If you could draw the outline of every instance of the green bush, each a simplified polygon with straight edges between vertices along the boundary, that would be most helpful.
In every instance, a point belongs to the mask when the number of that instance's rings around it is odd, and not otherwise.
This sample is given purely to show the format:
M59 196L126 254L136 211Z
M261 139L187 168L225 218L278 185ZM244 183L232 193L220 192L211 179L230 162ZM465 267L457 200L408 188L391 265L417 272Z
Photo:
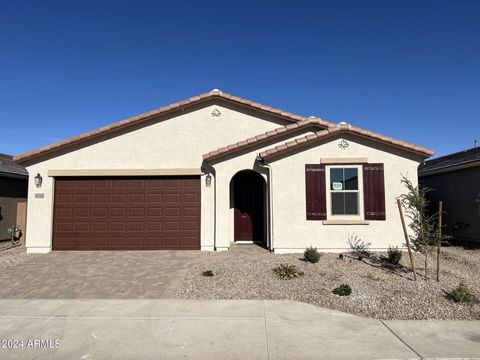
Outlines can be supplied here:
M341 296L347 296L351 294L352 290L350 286L346 284L343 284L339 286L332 291L333 293L338 295Z
M211 277L215 275L214 274L212 270L207 270L203 272L202 271L202 275L207 277Z
M388 264L395 266L398 266L402 257L402 251L397 248L399 247L393 247L389 246L389 247L386 260Z
M309 247L304 251L304 260L309 262L312 263L317 263L319 260L321 255L318 251L317 248Z
M274 268L273 270L281 279L286 280L304 275L304 273L298 269L295 265L289 264L282 264Z
M471 292L467 286L467 285L462 282L456 287L447 294L447 297L455 302L474 302L478 301L477 297Z

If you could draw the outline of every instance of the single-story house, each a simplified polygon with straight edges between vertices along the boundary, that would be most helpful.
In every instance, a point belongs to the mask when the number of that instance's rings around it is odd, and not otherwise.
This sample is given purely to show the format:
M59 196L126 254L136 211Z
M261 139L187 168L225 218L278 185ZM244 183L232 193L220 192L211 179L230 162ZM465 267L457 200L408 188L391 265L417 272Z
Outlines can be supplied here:
M419 177L420 184L433 190L427 194L433 209L437 207L438 201L442 200L444 212L443 221L445 225L445 233L453 237L451 243L469 241L480 241L480 147L475 147L470 149L440 157L422 163L419 168Z
M25 233L25 223L26 207L28 184L28 172L24 167L15 163L12 156L4 154L0 154L0 241L9 240L11 239L7 231L13 226L17 225L20 230L20 239L22 239L22 234Z
M314 246L324 251L341 251L346 249L348 237L354 233L372 245L371 249L382 249L403 243L403 233L395 201L404 190L400 181L402 173L417 183L417 166L432 154L430 150L343 123L335 124L313 116L307 118L214 90L19 156L15 159L25 166L30 174L28 207L27 246L29 252L46 252L58 250L136 250L179 249L228 250L232 242L258 242L278 253L303 251L307 246Z

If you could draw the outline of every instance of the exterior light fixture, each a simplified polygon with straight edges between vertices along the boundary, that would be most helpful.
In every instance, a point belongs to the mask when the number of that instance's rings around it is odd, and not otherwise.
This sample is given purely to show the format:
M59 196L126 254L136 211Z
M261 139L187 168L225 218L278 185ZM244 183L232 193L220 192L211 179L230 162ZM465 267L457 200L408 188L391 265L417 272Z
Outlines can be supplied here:
M206 176L205 180L206 182L206 186L209 187L211 186L212 176L209 172Z
M40 188L42 184L43 179L41 175L38 172L34 179L34 182L37 187Z

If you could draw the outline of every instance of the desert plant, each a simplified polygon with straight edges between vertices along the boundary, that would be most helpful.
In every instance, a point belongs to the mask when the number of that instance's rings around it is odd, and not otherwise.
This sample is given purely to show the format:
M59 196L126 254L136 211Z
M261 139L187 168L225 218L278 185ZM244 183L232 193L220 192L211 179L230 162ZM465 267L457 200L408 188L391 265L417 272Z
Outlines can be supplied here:
M313 263L317 263L319 260L321 255L318 251L317 248L312 247L308 247L304 252L304 260Z
M387 254L387 256L385 259L388 264L394 266L398 266L402 257L402 251L398 249L398 246L394 247L389 246Z
M458 286L450 291L447 295L447 297L455 302L475 302L479 300L462 281Z
M291 264L286 264L286 263L278 266L273 269L273 270L281 279L286 280L304 275L304 273L298 269L295 265Z
M409 226L413 232L409 236L414 250L424 255L424 261L425 277L427 280L428 255L437 244L443 240L446 240L450 237L445 235L438 229L437 217L437 213L429 214L429 202L427 199L427 195L432 189L425 187L414 186L412 182L403 175L401 181L407 189L407 193L401 195L401 200L404 207L406 216L411 220Z
M348 235L348 243L351 250L352 254L356 257L361 261L364 257L369 255L368 247L372 244L370 243L365 243L359 236L354 233Z
M203 276L210 277L214 276L214 274L212 270L205 270L207 271L203 271L202 274Z
M352 290L350 286L346 284L341 284L341 285L334 289L333 290L332 292L340 296L347 296L351 294Z

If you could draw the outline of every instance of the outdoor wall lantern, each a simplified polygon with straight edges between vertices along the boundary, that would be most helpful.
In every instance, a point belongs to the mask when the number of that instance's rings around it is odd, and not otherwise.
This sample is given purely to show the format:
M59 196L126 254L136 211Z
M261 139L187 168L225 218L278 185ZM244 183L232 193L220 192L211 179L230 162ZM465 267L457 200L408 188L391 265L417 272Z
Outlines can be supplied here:
M206 186L209 187L211 186L212 176L210 173L208 174L207 174L205 179L206 183Z
M37 187L40 188L42 184L43 179L41 175L38 172L34 179L34 182Z

